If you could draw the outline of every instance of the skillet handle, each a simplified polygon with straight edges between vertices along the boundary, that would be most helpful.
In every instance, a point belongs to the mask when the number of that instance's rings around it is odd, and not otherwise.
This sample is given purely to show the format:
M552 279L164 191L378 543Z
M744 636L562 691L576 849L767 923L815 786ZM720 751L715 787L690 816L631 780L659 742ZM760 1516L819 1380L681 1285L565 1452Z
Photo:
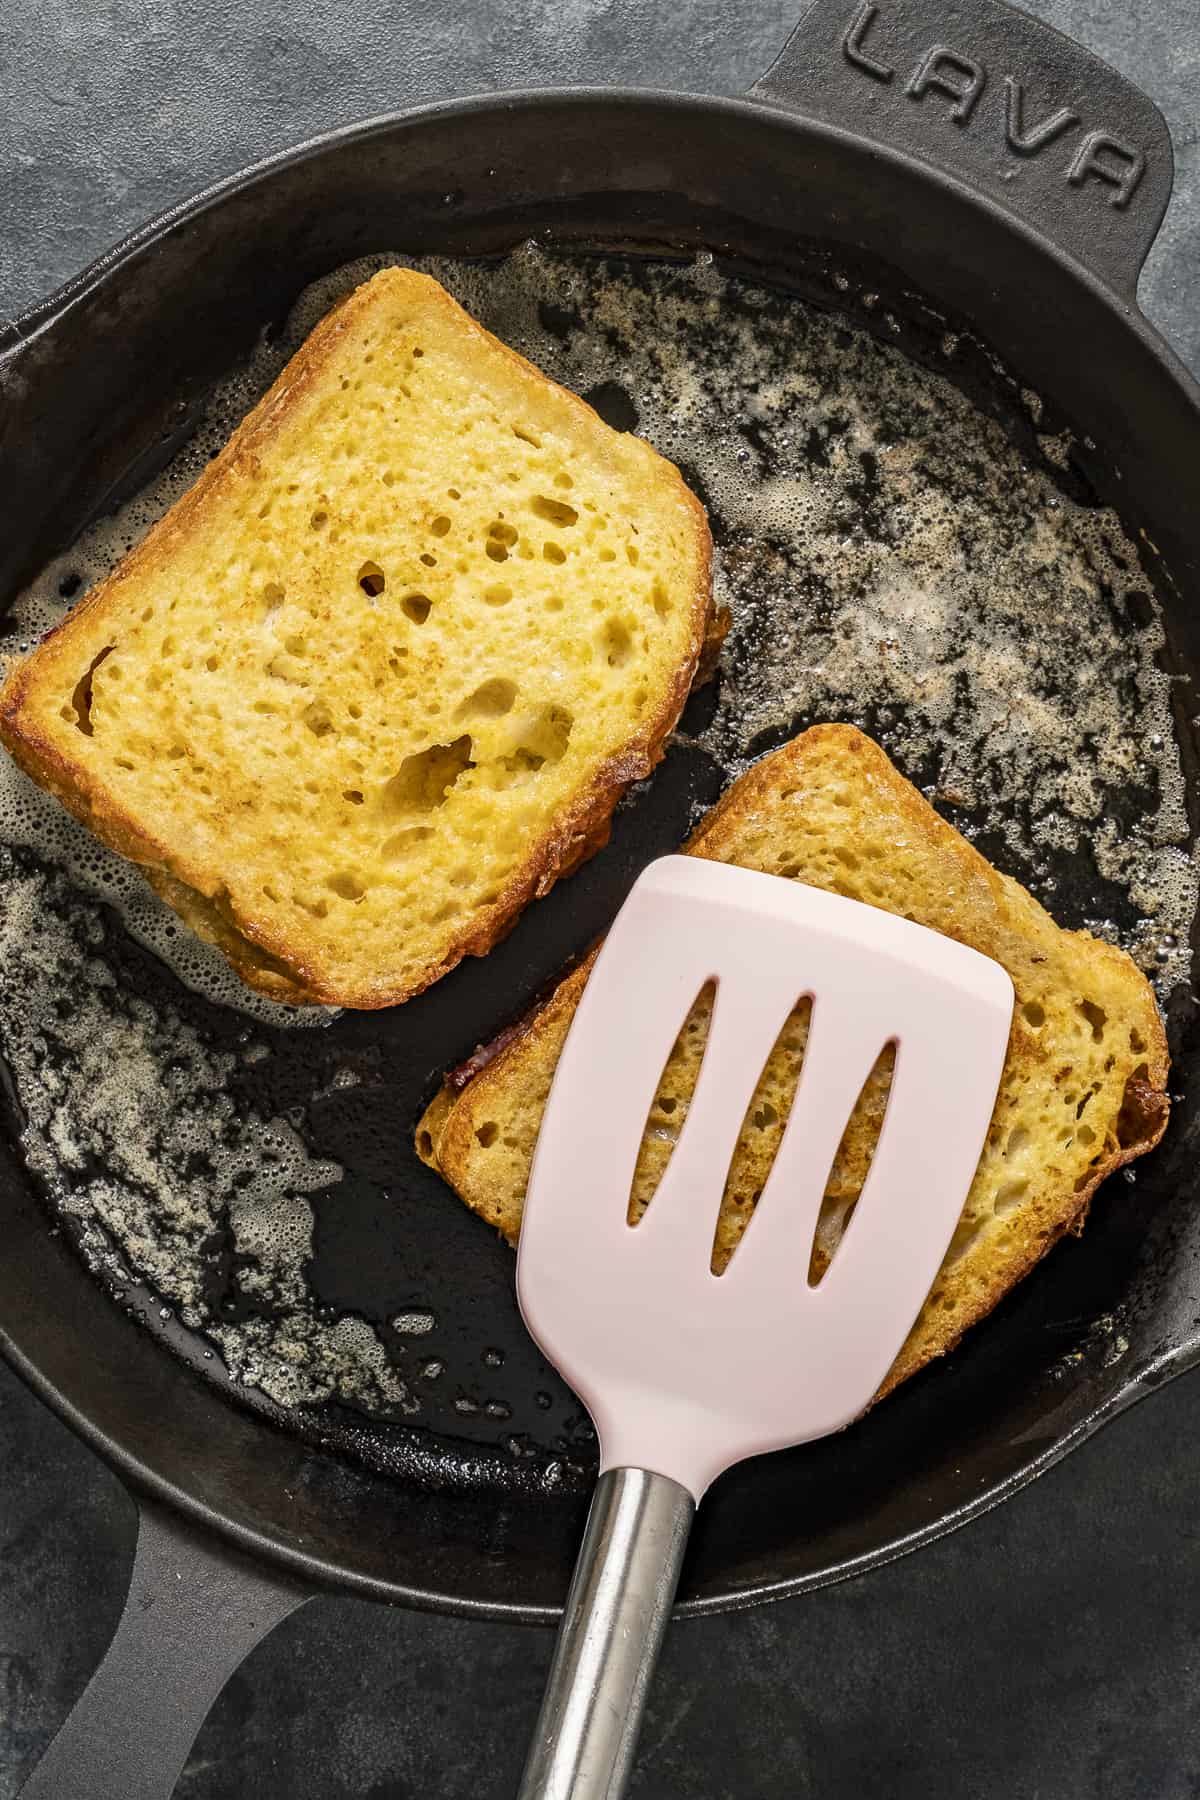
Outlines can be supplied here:
M814 0L774 64L751 90L749 97L773 102L933 165L1052 241L1111 288L1132 300L1141 268L1162 220L1173 185L1173 154L1169 131L1157 105L1108 65L1053 28L998 0Z
M312 1596L306 1589L266 1572L155 1508L141 1503L137 1547L126 1605L110 1647L93 1678L21 1791L21 1800L169 1800L201 1726L226 1681L250 1651L276 1624Z
M599 1478L566 1604L539 1718L517 1800L622 1800L630 1776L651 1680L670 1616L695 1507L691 1492L670 1478L641 1469L616 1467Z

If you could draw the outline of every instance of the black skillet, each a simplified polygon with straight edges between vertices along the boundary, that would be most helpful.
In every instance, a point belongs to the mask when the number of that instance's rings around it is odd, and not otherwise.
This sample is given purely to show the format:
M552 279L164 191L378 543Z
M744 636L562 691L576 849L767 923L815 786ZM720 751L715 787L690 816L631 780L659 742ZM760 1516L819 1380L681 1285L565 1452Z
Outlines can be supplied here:
M0 537L0 592L11 595L118 495L138 488L186 434L206 392L317 275L379 248L487 256L540 233L564 248L690 253L703 246L762 280L830 304L829 264L866 269L894 312L919 324L921 294L973 329L1077 430L1077 474L1155 548L1193 827L1197 811L1200 393L1136 307L1136 279L1169 199L1173 156L1156 107L1088 53L999 1L817 0L775 66L743 101L615 91L540 92L444 105L338 132L235 178L146 228L0 336L0 479L11 526ZM28 1381L128 1481L143 1509L130 1601L107 1659L26 1791L57 1800L166 1795L223 1680L270 1625L320 1588L484 1617L551 1620L564 1593L586 1502L581 1488L557 1494L539 1461L501 1454L491 1421L384 1430L333 1410L290 1421L224 1395L183 1333L173 1356L101 1289L48 1218L11 1130L0 1134L0 1348ZM741 1468L720 1485L703 1511L680 1593L685 1614L744 1606L843 1577L914 1547L998 1502L1200 1353L1200 1224L1196 1217L1196 1038L1190 994L1170 1008L1178 1103L1166 1144L1145 1168L1134 1203L1100 1203L1082 1245L1054 1256L964 1348L837 1442ZM389 1080L337 1124L350 1168L364 1145L400 1145L437 1068L464 1051L610 916L637 866L680 839L696 782L667 763L653 804L624 815L611 851L525 922L499 953L395 1016L347 1017L334 1026L345 1049L382 1044ZM447 1355L503 1348L520 1425L537 1435L533 1390L545 1381L513 1310L507 1254L398 1149L390 1151L424 1244L424 1279L448 1320ZM324 1280L396 1291L395 1214L368 1201L391 1169L360 1167L362 1194L322 1253ZM131 986L172 982L113 927L106 953ZM1117 1360L1093 1327L1116 1314L1130 1348ZM214 1043L233 1027L197 1002Z

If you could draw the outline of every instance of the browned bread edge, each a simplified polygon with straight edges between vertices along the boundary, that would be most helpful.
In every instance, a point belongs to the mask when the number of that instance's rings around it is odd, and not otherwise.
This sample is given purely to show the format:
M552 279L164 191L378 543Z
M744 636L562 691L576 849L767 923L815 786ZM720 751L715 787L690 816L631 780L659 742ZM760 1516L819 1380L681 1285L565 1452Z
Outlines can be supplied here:
M1170 1108L1165 1089L1170 1064L1165 1032L1155 1009L1152 1038L1144 1051L1148 1078L1127 1081L1117 1150L1097 1165L1086 1185L1071 1196L1075 1204L1062 1213L1051 1236L1024 1243L1020 1254L1008 1261L969 1311L944 1316L943 1328L920 1356L907 1343L876 1396L883 1397L933 1359L951 1351L971 1327L984 1318L1064 1235L1081 1233L1094 1194L1104 1180L1158 1145L1166 1128ZM456 1168L461 1168L478 1109L492 1083L503 1083L507 1066L526 1042L543 1035L564 1007L573 1009L585 985L599 946L563 980L548 1000L448 1074L417 1125L416 1148L421 1159L454 1186ZM817 725L763 759L733 785L699 825L685 847L687 852L720 860L724 830L731 818L747 812L768 789L782 765L834 733L854 755L861 755L894 779L893 793L915 824L986 875L995 889L1004 885L1003 877L895 771L882 749L850 725ZM1099 939L1090 940L1100 957L1128 962L1125 953ZM516 1234L498 1226L515 1248Z
M705 511L672 463L659 459L678 483L694 536L699 574L693 597L691 643L657 712L617 754L607 760L534 846L494 901L475 916L438 962L403 988L378 984L350 991L320 978L260 916L233 905L209 871L148 834L84 767L63 756L39 728L30 692L51 658L68 662L81 619L103 607L125 573L153 571L203 515L204 502L243 469L253 471L257 451L315 382L359 312L371 302L364 284L327 314L197 481L153 527L113 574L96 585L8 676L0 690L0 740L20 767L110 847L145 870L153 885L198 934L218 944L243 981L256 990L292 1004L330 1004L371 1011L404 1002L434 983L466 957L485 955L510 930L529 901L543 896L609 841L612 812L627 787L649 775L659 762L702 663L711 671L730 617L714 608L711 593L711 539ZM456 302L428 277L398 268L387 273L398 282L421 284L424 302L460 312ZM507 357L542 383L548 379L516 351L492 338ZM591 428L599 416L585 401L562 390Z

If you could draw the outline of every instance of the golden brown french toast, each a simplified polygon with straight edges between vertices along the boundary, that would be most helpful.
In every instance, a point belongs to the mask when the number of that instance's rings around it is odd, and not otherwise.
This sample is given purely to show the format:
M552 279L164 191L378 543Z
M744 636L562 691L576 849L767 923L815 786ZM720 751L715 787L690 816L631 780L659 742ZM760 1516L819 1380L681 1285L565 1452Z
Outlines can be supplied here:
M1021 1278L1064 1232L1081 1229L1093 1191L1107 1175L1158 1143L1167 1120L1167 1045L1152 989L1126 954L1085 932L1064 931L1019 883L999 873L922 798L875 743L848 725L814 726L748 770L707 817L687 847L689 853L799 880L901 914L978 949L1003 964L1015 983L1016 1003L1006 1062L985 1149L943 1267L883 1391L948 1349ZM449 1077L419 1123L417 1149L471 1207L515 1244L532 1154L553 1072L594 952L523 1025ZM721 1270L732 1256L776 1153L800 1071L809 1024L807 1001L793 1012L765 1067L734 1153L716 1228L713 1267ZM681 1032L651 1108L633 1181L629 1212L636 1219L649 1201L686 1116L703 1049L711 1000L702 995ZM891 1050L887 1050L867 1081L829 1175L813 1253L814 1277L827 1266L866 1177L890 1085Z
M469 954L484 954L526 905L603 844L620 793L654 767L688 693L711 622L709 533L703 510L674 468L637 437L621 434L480 327L429 276L388 268L326 316L197 483L9 677L0 695L0 737L19 763L100 837L136 863L197 932L217 942L247 983L281 1000L377 1008L410 998Z

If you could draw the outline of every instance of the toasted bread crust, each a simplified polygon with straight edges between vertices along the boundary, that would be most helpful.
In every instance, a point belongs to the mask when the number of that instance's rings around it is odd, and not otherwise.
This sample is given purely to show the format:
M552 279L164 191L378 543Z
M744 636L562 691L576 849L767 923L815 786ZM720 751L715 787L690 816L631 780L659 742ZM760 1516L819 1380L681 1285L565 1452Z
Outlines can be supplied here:
M880 1389L880 1398L933 1359L953 1349L1065 1234L1081 1232L1094 1193L1104 1180L1158 1144L1169 1120L1167 1039L1149 988L1122 951L1087 934L1061 931L1017 883L999 873L900 776L881 749L851 726L816 726L760 762L732 786L702 822L686 846L688 854L733 861L742 834L759 822L769 832L772 813L807 764L828 748L857 769L858 782L881 789L889 806L938 858L950 887L967 896L961 932L948 923L937 927L987 953L1011 952L1011 932L1025 933L1038 958L1038 933L1048 946L1059 940L1083 951L1092 967L1112 971L1138 999L1136 1022L1142 1041L1138 1069L1128 1077L1112 1146L1089 1170L1081 1186L1058 1193L1053 1207L1015 1215L1001 1251L972 1267L971 1285L953 1311L926 1308ZM504 1111L505 1099L521 1087L523 1070L555 1061L595 958L596 950L562 982L549 1001L448 1075L418 1126L417 1152L516 1246L520 1210L505 1204L490 1211L472 1166L479 1123ZM1042 1067L1036 1036L1017 1007L1005 1067L1019 1078ZM814 1261L818 1275L828 1261L818 1247Z
M394 268L356 290L324 318L204 472L106 580L100 581L10 674L0 690L0 741L22 768L113 850L143 867L153 886L195 930L219 946L246 985L291 1004L330 1004L370 1010L402 1003L433 984L467 956L483 956L510 930L528 901L541 897L609 841L612 811L627 788L655 769L691 689L703 656L711 669L730 619L714 610L711 594L711 541L705 511L674 466L645 447L659 479L674 483L688 526L696 578L691 595L686 650L656 708L633 737L603 763L560 810L491 903L478 907L438 960L402 986L385 979L351 985L323 974L267 916L232 900L215 868L151 833L80 760L67 755L46 729L39 710L42 694L59 694L67 672L78 668L87 628L117 605L125 583L167 568L176 546L202 527L206 510L225 488L256 470L259 452L323 376L341 341L376 298L370 291L382 280L461 321L468 317L434 280L414 271ZM468 326L526 376L546 385L547 377L471 319ZM589 432L602 420L579 396L555 389Z

